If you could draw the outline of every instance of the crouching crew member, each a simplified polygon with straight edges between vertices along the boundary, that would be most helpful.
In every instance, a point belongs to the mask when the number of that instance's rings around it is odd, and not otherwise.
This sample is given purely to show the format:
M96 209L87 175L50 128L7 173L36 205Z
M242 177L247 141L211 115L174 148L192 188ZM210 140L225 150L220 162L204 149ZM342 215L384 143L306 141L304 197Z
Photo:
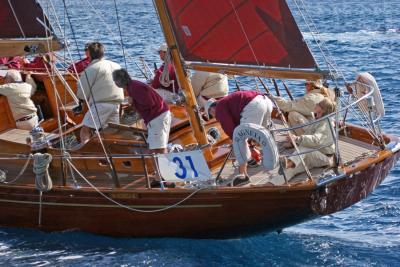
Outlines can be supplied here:
M234 130L238 125L246 123L253 123L268 128L271 123L271 113L273 108L273 104L268 97L254 91L238 91L227 96L217 101L214 99L209 99L205 105L205 111L209 117L211 116L216 118L220 123L225 133L232 139ZM234 186L248 182L249 178L247 174L247 162L250 158L251 154L246 139L238 145L240 146L240 151L246 151L246 156L242 156L236 155L236 159L240 159L239 166L239 174L232 183Z
M167 147L169 136L171 121L171 114L168 106L161 96L150 86L137 80L132 80L126 69L121 69L113 72L113 77L115 84L119 87L126 89L131 99L130 103L134 109L138 112L143 119L148 129L148 141L149 149L153 150L154 153L167 153Z

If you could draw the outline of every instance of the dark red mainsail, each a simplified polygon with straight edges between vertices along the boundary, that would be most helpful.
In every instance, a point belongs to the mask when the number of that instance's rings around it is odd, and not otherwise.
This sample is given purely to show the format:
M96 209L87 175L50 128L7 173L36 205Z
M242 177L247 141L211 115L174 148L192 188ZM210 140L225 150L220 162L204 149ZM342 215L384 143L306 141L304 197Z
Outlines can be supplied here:
M46 35L46 28L51 31L51 27L46 17L44 16L43 11L39 4L34 0L0 0L0 39L13 38L35 38L46 37L53 34L49 32Z
M59 41L53 32L52 28L39 3L35 0L0 0L0 57L9 57L33 54L45 53L62 49L63 45Z
M280 0L165 0L166 5L181 54L186 61L194 61L233 64L260 65L279 67L304 68L314 68L316 64L291 13L286 1Z

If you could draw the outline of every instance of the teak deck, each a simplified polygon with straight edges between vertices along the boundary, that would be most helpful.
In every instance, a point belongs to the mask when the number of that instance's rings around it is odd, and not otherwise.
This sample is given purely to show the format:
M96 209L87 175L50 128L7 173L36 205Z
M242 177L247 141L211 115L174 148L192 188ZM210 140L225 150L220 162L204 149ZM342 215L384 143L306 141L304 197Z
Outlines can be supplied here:
M344 164L349 163L360 157L367 156L374 153L379 150L379 147L351 138L345 136L341 136L339 141L340 153ZM144 188L148 183L143 175L125 174L119 174L119 179L121 184L121 188L126 189ZM248 172L251 178L251 185L256 185L265 183L271 175L277 175L277 169L269 171L260 166L255 168L248 168ZM86 176L89 181L99 187L109 188L113 187L110 172L106 169L100 176L98 172L85 172ZM28 131L17 129L11 129L0 134L0 140L9 141L21 144L26 144L26 139L29 135ZM237 167L234 166L234 156L233 153L227 162L221 174L221 178L225 181L220 184L221 187L229 183L237 173ZM15 184L32 184L34 187L34 175L32 171L31 162L24 174ZM307 177L304 173L298 175L289 181L291 183L306 181ZM310 170L314 178L317 177L328 169L324 168L317 168ZM18 175L21 169L10 170L7 174L7 181ZM54 185L61 185L61 178L53 175L53 181ZM90 187L77 176L79 186L83 187ZM158 179L156 174L152 173L148 175L150 179ZM279 135L276 137L278 144L282 141L284 137ZM291 150L280 149L282 153L289 154ZM213 178L217 175L219 169L213 171ZM67 184L73 186L71 179L68 179ZM53 134L48 134L48 137L51 138ZM26 159L19 159L22 161L26 161Z

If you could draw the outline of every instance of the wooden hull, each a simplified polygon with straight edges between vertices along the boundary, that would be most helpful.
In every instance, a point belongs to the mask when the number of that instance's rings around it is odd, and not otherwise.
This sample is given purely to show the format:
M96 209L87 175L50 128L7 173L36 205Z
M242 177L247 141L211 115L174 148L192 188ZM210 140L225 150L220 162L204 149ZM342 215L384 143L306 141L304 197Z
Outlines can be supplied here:
M0 226L37 228L46 231L81 230L103 235L135 237L228 237L243 236L265 231L277 230L314 218L341 210L363 199L380 184L399 158L400 153L396 152L373 166L361 171L354 175L347 175L338 180L319 187L312 183L297 187L262 187L209 189L200 191L176 207L161 211L153 211L168 207L189 196L194 191L182 189L168 189L163 192L159 189L125 190L101 190L109 197L132 208L144 210L148 212L131 211L115 205L93 190L84 189L80 190L57 187L48 193L44 193L42 198L41 225L39 225L40 199L38 191L34 187L0 186Z

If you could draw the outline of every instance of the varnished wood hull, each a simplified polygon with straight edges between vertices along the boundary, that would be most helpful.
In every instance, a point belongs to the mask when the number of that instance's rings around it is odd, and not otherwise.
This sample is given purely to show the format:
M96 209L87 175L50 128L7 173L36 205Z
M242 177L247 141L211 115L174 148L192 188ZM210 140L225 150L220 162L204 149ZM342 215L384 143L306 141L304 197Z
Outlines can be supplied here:
M336 181L320 187L310 183L301 187L270 188L264 187L207 189L199 192L175 208L157 212L146 212L131 211L115 205L93 190L84 189L78 190L58 187L43 195L41 225L39 225L39 214L40 204L38 191L34 187L0 186L0 225L4 226L37 228L46 231L59 231L75 229L104 235L138 237L231 237L247 235L265 231L276 230L314 218L341 210L363 199L379 185L399 158L400 154L397 152L378 163L353 175L348 175ZM182 189L168 189L164 191L158 189L144 190L102 190L108 196L132 208L149 211L170 206L188 196L193 191Z

